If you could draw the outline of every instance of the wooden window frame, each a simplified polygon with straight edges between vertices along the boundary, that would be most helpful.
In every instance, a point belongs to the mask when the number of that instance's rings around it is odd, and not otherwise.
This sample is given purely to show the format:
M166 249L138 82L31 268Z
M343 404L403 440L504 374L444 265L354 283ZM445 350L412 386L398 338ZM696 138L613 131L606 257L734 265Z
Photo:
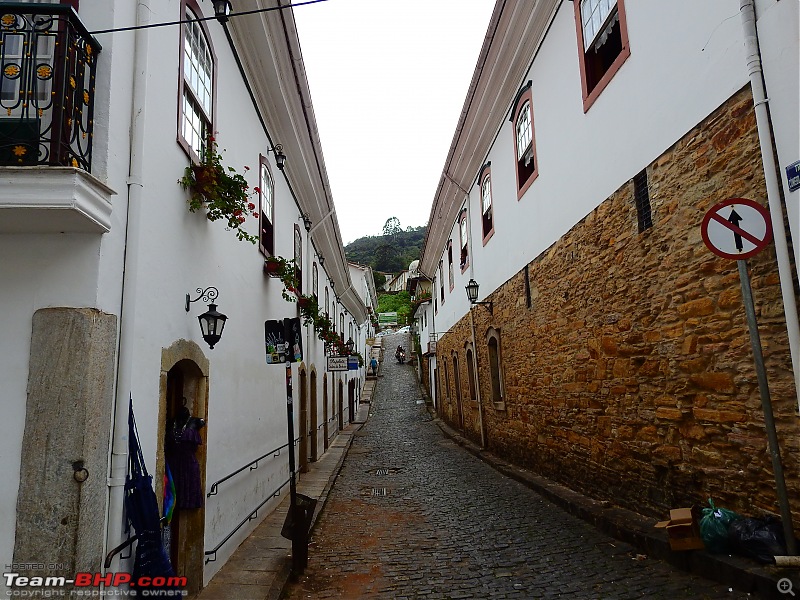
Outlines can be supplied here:
M208 120L207 126L208 128L207 135L211 136L215 135L215 131L217 100L217 80L218 62L211 39L210 33L205 21L203 12L196 0L181 0L181 20L185 19L187 11L190 11L200 27L211 58L212 66L211 114L206 116ZM187 24L183 23L180 28L180 49L178 95L177 100L178 107L177 114L177 141L188 157L194 163L198 163L202 160L183 135L184 111L184 93L186 89L195 103L200 104L187 82L185 76L185 49Z
M448 267L449 290L451 293L454 288L454 279L453 262L452 239L449 239L447 245Z
M494 328L490 328L486 334L486 340L490 381L490 386L492 397L492 401L495 408L499 410L505 410L505 385L503 371L502 344L501 343L500 331ZM493 364L492 355L491 342L495 342L496 354L495 360L496 364Z
M463 208L457 221L459 230L460 250L460 264L461 272L464 273L469 266L469 223L467 219L467 210Z
M297 288L297 293L302 294L303 288L302 259L302 236L299 225L295 224L294 226L293 245L293 254L295 267Z
M619 30L621 49L619 53L593 87L589 89L589 82L586 60L587 51L584 46L583 26L581 16L581 0L573 0L575 20L579 63L584 114L586 113L610 82L630 55L630 50L627 27L625 0L616 0L616 6L619 22Z
M258 191L259 197L259 250L263 255L268 257L274 255L275 231L275 193L274 178L266 156L260 154L259 159L259 187ZM264 202L267 189L271 198L269 214L264 209ZM269 178L269 187L263 176L265 172Z
M481 221L482 241L484 247L495 233L494 222L494 211L492 191L491 166L490 160L482 168L479 174L477 182L479 193L479 203L481 210ZM488 208L485 207L485 191L484 187L488 185Z
M529 80L518 92L513 104L510 120L512 124L512 133L515 162L515 173L517 185L517 198L519 201L538 176L539 172L536 145L534 106L532 100L532 81ZM518 122L523 109L527 104L530 108L530 117L529 121L530 133L530 140L529 149L523 156L519 156L517 129ZM531 157L525 160L528 153ZM531 161L534 167L528 166Z

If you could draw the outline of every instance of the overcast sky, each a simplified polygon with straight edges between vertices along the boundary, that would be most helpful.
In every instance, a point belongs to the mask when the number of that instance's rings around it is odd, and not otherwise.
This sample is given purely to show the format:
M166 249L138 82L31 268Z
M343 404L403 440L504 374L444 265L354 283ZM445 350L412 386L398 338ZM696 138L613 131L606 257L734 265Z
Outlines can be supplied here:
M294 11L329 179L344 244L366 235L380 235L386 219L397 216L403 228L425 225L494 5L494 0L426 0L418 3L401 0L329 0L315 4L296 7Z

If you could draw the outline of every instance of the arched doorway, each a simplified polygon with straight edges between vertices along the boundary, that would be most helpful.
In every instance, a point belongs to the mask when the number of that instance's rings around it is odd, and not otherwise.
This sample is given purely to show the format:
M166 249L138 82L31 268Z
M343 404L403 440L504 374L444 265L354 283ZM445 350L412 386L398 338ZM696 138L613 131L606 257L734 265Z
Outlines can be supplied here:
M312 368L310 376L310 433L311 437L310 442L310 459L313 463L319 459L318 443L318 436L319 432L318 421L317 392L317 375L316 370Z
M329 405L328 382L327 373L323 377L323 416L324 450L327 451L329 444Z
M349 422L354 422L355 418L355 397L356 381L352 378L348 383L348 406Z
M300 405L298 431L299 439L299 470L304 473L308 471L309 441L309 416L308 397L307 374L304 366L301 366L299 371L300 393Z
M209 363L196 343L182 340L162 350L160 386L157 465L154 479L157 497L163 504L164 477L167 463L176 489L176 500L171 521L166 527L165 536L169 543L167 550L176 575L187 577L187 591L191 596L202 588L203 579L205 528L205 496L207 451L208 379Z
M338 383L338 404L337 408L338 418L338 430L340 431L344 428L343 409L343 384L341 380Z

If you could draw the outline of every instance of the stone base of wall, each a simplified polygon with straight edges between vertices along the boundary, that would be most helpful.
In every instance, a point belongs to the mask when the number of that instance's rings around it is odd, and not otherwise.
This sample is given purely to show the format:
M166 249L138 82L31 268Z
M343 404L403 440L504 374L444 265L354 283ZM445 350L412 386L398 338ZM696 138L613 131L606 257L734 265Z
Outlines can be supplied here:
M105 535L106 481L110 426L112 417L114 362L116 346L116 317L93 309L69 308L50 308L37 311L33 317L27 404L17 508L14 562L43 564L43 571L26 571L25 576L71 576L80 571L92 572L100 570Z
M745 87L647 167L654 226L639 234L632 180L621 187L528 266L531 306L527 307L524 269L491 294L495 314L474 310L481 398L491 398L485 335L490 325L501 332L505 411L486 401L482 406L488 448L499 455L593 497L606 500L660 518L669 508L705 502L711 496L717 504L747 514L778 513L775 487L736 262L716 257L702 243L700 227L705 212L718 201L739 196L767 203L751 94ZM774 249L771 245L748 261L790 500L800 498L800 427ZM464 348L471 335L468 315L438 339L437 360L448 360L449 381L441 381L440 416L475 442L480 440L477 408L469 402ZM458 355L462 402L458 407L452 356ZM796 525L800 523L800 502L791 502Z

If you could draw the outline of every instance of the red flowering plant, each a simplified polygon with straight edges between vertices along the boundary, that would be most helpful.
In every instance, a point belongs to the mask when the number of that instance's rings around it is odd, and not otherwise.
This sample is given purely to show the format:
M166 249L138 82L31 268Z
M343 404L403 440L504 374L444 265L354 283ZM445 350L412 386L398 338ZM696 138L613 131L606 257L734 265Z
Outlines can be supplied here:
M312 325L319 340L324 342L327 348L339 355L346 355L350 354L344 339L336 332L334 323L327 315L320 313L318 300L315 296L302 294L298 291L298 272L293 259L289 260L276 255L269 257L265 260L265 272L280 279L284 286L282 296L288 301L297 302L301 317L305 326ZM360 366L364 364L363 358L360 353L354 353L358 358Z
M183 177L177 182L190 192L188 203L190 212L196 212L202 208L206 208L206 217L211 221L227 219L227 229L235 231L238 240L250 242L254 244L258 241L258 237L247 233L242 227L249 215L258 218L255 205L250 198L259 191L257 187L251 192L244 176L232 167L223 166L222 157L218 149L218 145L213 136L209 136L201 162L187 166ZM245 170L250 170L245 166Z

